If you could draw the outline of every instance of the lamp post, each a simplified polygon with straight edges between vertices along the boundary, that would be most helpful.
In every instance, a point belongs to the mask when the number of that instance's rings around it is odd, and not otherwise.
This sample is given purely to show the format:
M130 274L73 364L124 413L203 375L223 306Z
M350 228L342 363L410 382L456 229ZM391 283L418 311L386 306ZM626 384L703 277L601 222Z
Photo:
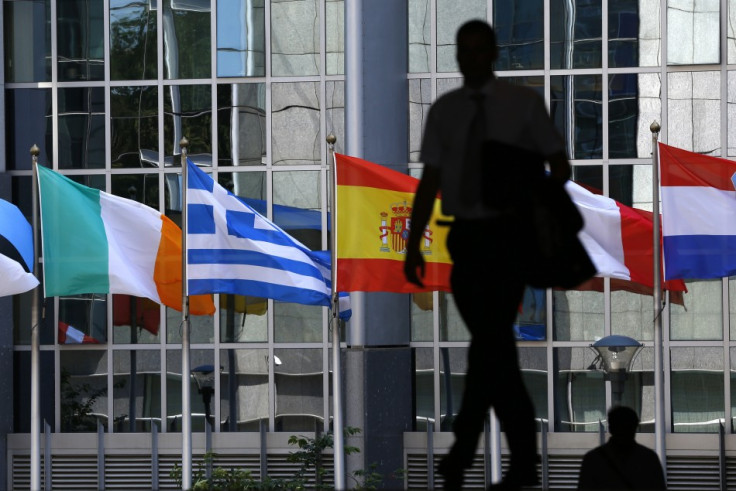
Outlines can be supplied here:
M201 365L191 370L191 372L197 385L199 393L201 394L205 409L205 422L209 424L210 416L210 407L212 396L214 393L214 380L215 374L213 365Z
M611 382L612 398L613 406L620 405L624 388L624 383L627 377L627 373L630 368L632 361L644 345L630 337L619 335L606 336L591 344L591 348L596 352L601 361L603 370L608 375Z

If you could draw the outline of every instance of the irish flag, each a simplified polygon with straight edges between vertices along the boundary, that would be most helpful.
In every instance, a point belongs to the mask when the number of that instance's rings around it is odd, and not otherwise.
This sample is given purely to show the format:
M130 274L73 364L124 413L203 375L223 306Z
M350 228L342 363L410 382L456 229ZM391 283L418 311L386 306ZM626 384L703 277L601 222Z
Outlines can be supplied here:
M407 293L426 291L450 291L449 277L452 263L445 245L449 227L438 225L440 201L435 201L435 211L424 233L420 249L426 260L425 288L421 289L406 281L403 270L413 200L418 183L418 179L358 158L335 154L337 217L337 257L336 286L338 291L377 291Z
M37 165L41 216L44 289L46 297L91 293L124 294L147 298L181 311L182 303L182 264L181 231L177 225L154 209L137 202L81 185L45 167ZM190 312L195 315L209 315L214 313L214 304L210 296L192 296L190 300Z

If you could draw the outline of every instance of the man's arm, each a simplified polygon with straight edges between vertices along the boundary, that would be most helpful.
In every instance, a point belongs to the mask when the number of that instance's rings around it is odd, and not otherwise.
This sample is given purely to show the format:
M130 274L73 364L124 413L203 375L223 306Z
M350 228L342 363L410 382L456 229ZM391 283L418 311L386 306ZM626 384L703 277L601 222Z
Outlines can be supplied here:
M425 166L414 198L409 236L407 243L407 251L404 268L405 275L408 281L422 287L424 286L421 280L425 273L425 261L420 252L420 242L425 228L431 216L435 199L439 188L440 178L439 169Z

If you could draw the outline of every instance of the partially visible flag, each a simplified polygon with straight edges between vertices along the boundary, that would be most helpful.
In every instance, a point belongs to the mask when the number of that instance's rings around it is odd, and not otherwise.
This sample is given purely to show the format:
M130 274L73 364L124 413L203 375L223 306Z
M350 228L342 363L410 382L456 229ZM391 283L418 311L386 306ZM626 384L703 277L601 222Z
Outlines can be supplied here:
M188 223L187 248L188 294L211 293L228 293L266 298L302 304L329 306L331 293L330 262L321 255L310 250L217 183L193 163L188 161L187 217Z
M335 154L337 189L336 193L337 209L337 265L336 282L338 291L378 291L408 293L424 291L450 291L449 279L452 263L446 247L446 239L449 228L437 225L436 220L442 217L439 211L441 203L436 199L433 216L425 230L421 247L426 263L423 289L407 281L403 271L412 205L418 183L417 179L377 164L353 157Z
M584 226L579 235L580 240L597 269L597 277L612 277L612 288L651 294L654 282L653 235L653 226L652 213L626 206L610 198L596 194L569 180L566 184L566 189L584 218ZM663 284L664 288L673 291L687 291L683 281L674 281ZM648 291L620 282L615 280L622 280L646 287Z
M130 326L133 320L137 327L141 327L154 335L158 335L160 323L160 308L158 304L150 299L125 295L113 295L113 326Z
M28 291L37 286L39 282L33 274L34 253L32 228L20 210L13 204L4 200L0 200L0 279L0 296L14 295Z
M74 327L59 320L58 327L58 344L99 344L98 340L86 334Z
M733 180L736 173L736 162L730 160L698 154L659 143L663 228L663 242L665 265L665 278L704 279L725 277L736 274L736 193Z
M38 166L44 272L44 288L46 297L91 293L116 293L148 298L180 311L182 304L181 276L182 272L181 230L173 221L151 208L135 201L115 196L77 183L60 174L42 166ZM195 315L212 315L215 310L212 297L190 298L190 312Z

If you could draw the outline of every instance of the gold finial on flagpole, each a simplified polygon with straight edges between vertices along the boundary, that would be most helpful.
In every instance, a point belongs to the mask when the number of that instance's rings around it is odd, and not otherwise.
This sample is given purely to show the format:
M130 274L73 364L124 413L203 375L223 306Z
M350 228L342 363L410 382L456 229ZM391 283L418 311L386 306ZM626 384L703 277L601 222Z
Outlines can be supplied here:
M653 133L659 133L661 128L660 124L656 121L656 120L652 122L650 126L650 131Z
M35 144L34 143L30 149L30 152L31 156L35 158L36 156L37 158L40 153L40 150L38 146Z
M335 144L337 139L334 133L330 133L326 138L327 143L331 146L329 147L334 147L334 143Z

